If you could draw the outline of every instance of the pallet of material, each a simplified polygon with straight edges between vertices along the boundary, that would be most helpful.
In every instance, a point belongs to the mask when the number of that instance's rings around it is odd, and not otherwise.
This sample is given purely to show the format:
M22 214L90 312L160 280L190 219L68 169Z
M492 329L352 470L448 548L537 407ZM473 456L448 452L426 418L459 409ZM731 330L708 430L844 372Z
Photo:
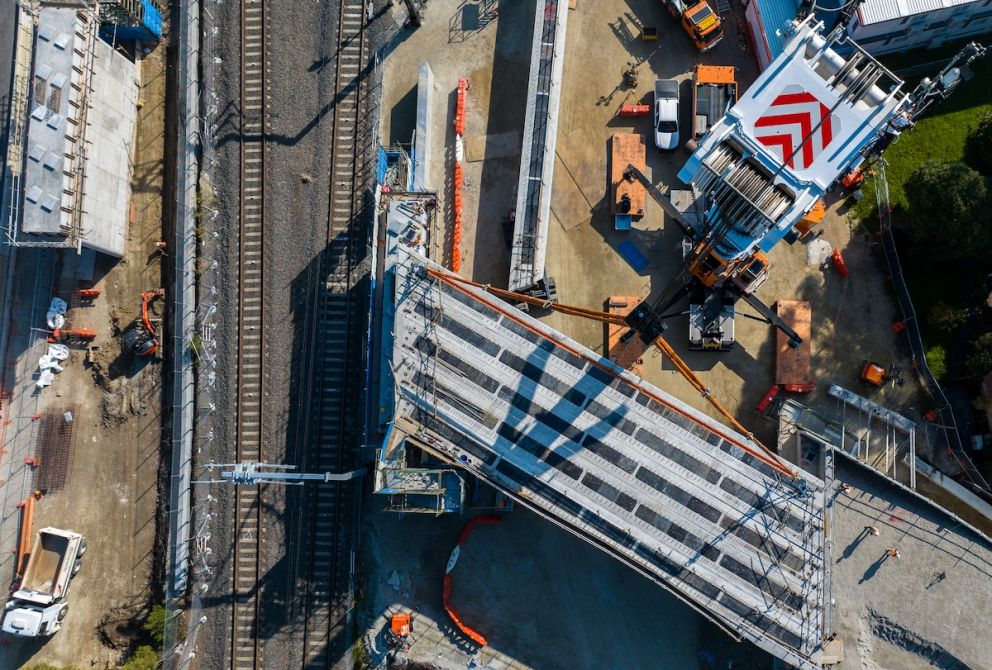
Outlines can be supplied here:
M642 359L646 346L641 338L635 334L631 334L627 342L621 342L621 337L631 329L622 325L608 324L607 343L608 359L638 376L642 376ZM642 300L635 296L611 296L608 301L607 306L609 314L626 317Z
M795 330L802 339L802 343L797 349L789 346L789 337L780 330L776 331L777 346L775 383L782 387L784 391L803 393L811 392L815 387L815 380L812 373L811 356L811 306L808 301L790 300L778 300L776 306L776 312L781 319Z
M636 219L645 215L646 191L643 185L635 179L625 179L624 174L629 163L644 172L646 161L646 145L643 135L628 133L615 133L611 138L610 145L611 213L616 214L628 214ZM630 200L630 206L621 208L621 201L626 194Z

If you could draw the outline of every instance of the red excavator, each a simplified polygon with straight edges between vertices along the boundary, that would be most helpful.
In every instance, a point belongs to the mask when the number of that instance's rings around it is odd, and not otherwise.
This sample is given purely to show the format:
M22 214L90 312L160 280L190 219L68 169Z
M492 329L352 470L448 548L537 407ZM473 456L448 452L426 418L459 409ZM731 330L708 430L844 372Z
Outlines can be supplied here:
M151 356L157 352L161 344L149 317L149 305L155 299L164 295L164 289L160 288L152 290L140 292L141 302L141 314L122 335L122 340L125 348L142 357Z

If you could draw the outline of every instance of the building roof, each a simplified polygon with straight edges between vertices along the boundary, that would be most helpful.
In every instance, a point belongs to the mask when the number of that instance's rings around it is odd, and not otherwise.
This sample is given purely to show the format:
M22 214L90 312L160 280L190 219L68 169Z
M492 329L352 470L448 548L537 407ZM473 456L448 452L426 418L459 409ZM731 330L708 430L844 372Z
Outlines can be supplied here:
M85 54L90 51L94 26L73 8L44 7L40 11L34 51L34 64L29 92L29 116L26 140L27 158L23 177L24 197L21 225L23 233L45 235L67 235L73 228L73 212L79 203L75 181L81 159L78 144L83 132L84 96L87 88Z
M454 287L427 274L426 268L441 269L402 247L397 252L392 372L398 395L393 428L439 456L465 468L666 587L724 627L801 669L819 668L825 577L830 561L824 558L823 481L802 472L795 479L779 474L748 439L486 293L461 284Z
M912 16L937 10L970 4L979 0L865 0L857 9L859 21L862 25L869 25L900 18Z
M83 245L105 254L120 257L124 254L131 196L132 153L137 117L138 84L135 65L100 39L95 40L94 87L89 94L90 107L86 136L88 147L86 158L82 221Z
M764 28L764 35L768 45L771 59L775 59L783 50L791 35L787 31L787 23L795 18L799 4L798 0L754 0Z

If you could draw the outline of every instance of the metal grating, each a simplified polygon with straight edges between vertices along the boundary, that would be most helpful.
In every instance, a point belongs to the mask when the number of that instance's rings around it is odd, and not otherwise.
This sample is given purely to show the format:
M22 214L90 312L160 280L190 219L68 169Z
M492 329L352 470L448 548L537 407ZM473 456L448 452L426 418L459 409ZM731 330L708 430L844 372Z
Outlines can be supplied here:
M78 405L52 407L46 410L40 421L38 438L39 444L37 452L40 462L36 487L49 493L63 489L71 474L74 457L74 449L78 423Z
M465 468L659 582L725 627L799 668L816 668L823 628L824 574L829 568L823 556L823 482L807 475L788 481L767 464L741 450L748 440L606 361L589 350L474 289L454 289L427 276L423 270L428 261L416 255L399 252L393 369L398 397L395 426L446 459Z

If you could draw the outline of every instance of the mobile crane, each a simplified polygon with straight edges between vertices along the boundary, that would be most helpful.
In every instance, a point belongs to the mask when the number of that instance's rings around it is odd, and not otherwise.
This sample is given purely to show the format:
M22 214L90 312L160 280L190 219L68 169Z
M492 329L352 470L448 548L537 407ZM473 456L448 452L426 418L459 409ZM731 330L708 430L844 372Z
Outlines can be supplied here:
M689 4L681 0L662 0L669 11L680 23L696 47L702 52L708 51L721 41L724 35L721 21L719 17L705 0Z
M792 37L783 51L728 113L713 126L677 176L690 187L688 207L676 208L669 197L632 165L627 172L642 183L686 236L682 270L656 298L643 301L626 317L627 324L646 343L655 342L665 328L665 319L687 312L668 313L681 299L690 294L690 319L700 334L694 348L726 350L732 346L733 305L742 298L759 314L756 318L782 330L795 348L802 342L800 336L754 294L766 279L770 264L767 254L781 239L795 240L794 226L857 165L873 161L935 103L946 98L965 77L965 66L986 52L980 44L968 44L934 80L924 79L911 94L901 92L903 82L846 37L845 20L826 36L820 33L822 25L812 15L791 23ZM833 46L850 45L850 56L841 56Z

